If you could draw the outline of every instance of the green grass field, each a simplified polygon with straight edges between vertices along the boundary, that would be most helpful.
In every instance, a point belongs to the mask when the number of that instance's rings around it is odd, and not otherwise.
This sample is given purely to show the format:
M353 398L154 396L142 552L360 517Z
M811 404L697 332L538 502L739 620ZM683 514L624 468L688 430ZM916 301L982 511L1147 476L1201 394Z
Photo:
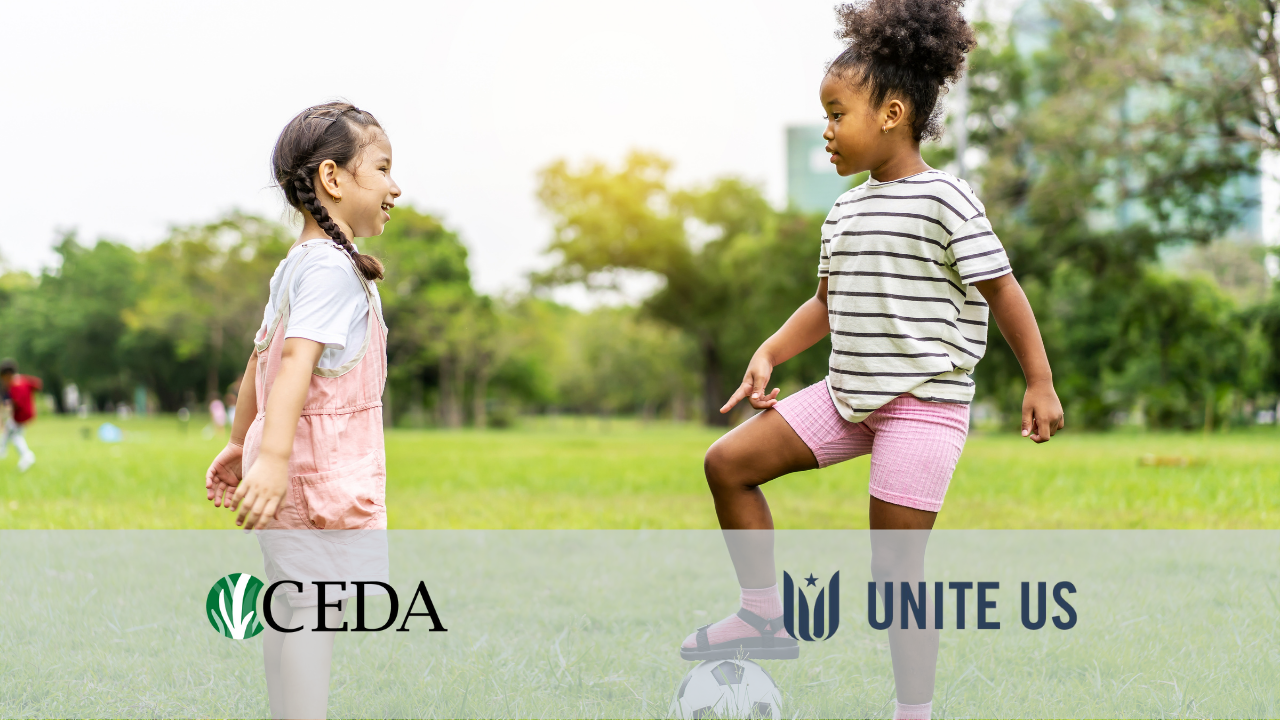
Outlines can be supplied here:
M530 422L515 430L475 432L396 430L388 433L388 512L392 529L481 528L715 528L715 517L701 473L702 454L718 433L695 425L563 418ZM939 528L1273 528L1280 524L1280 430L1260 428L1211 435L1160 433L1063 434L1041 447L1012 434L975 433L969 439L939 519ZM202 432L203 418L193 418L186 430L174 417L124 420L125 442L105 444L93 432L107 417L80 419L43 416L26 434L40 461L26 474L17 473L15 452L0 462L0 528L208 528L233 528L232 516L204 500L203 472L225 439ZM867 524L867 458L861 458L835 467L789 476L765 488L778 528L864 528ZM1186 467L1140 465L1143 455L1187 458Z
M410 633L342 633L336 641L329 709L332 718L665 718L672 698L690 667L675 650L688 631L732 610L737 590L717 531L393 531L389 537L393 581L401 588L420 578L429 584L448 633L422 632L431 624L415 620ZM1274 558L1280 547L1276 532L939 531L930 544L934 577L1000 580L999 631L977 631L975 604L969 603L967 630L949 623L942 635L933 713L936 718L1276 718L1280 705ZM0 564L6 571L0 599L0 717L266 717L269 711L261 662L263 639L227 641L201 616L210 584L228 570L251 570L261 559L257 539L237 532L146 531L67 532L24 531L0 535ZM783 566L810 568L824 578L841 567L845 589L840 634L820 643L805 643L797 661L762 661L782 693L783 718L888 718L893 712L894 684L886 635L861 620L870 550L866 531L783 532L774 535ZM1016 581L1030 577L1071 578L1080 588L1072 600L1081 620L1071 631L1024 629L1018 621ZM387 598L371 598L371 618L388 617Z
M13 451L0 464L0 529L225 529L228 533L8 533L0 547L6 577L0 599L0 717L255 717L267 714L260 639L231 642L219 636L200 613L212 577L259 567L258 541L233 530L232 516L204 500L203 470L225 440L169 417L122 422L124 443L102 443L93 432L104 419L46 418L27 433L40 461L19 475ZM451 631L343 636L335 652L329 709L332 717L663 717L688 664L674 650L684 634L732 609L736 591L719 532L645 533L391 533L392 582L428 581ZM935 695L935 717L1277 717L1275 533L942 533L930 543L937 577L1004 580L1002 632L947 631L943 636ZM716 528L701 470L702 455L717 433L697 426L561 417L506 431L460 432L397 430L387 436L391 528ZM1275 528L1280 515L1280 430L1258 428L1217 434L1066 433L1042 447L1011 434L976 433L970 438L940 518L940 528ZM886 640L862 622L858 587L870 559L867 533L777 533L781 567L847 572L846 619L837 639L806 647L800 662L768 662L788 717L886 717L892 712L893 678ZM790 477L766 489L779 528L866 528L867 458ZM1077 582L1081 625L1069 633L1023 630L1016 618L1017 581L1043 577ZM1144 466L1147 454L1187 466Z

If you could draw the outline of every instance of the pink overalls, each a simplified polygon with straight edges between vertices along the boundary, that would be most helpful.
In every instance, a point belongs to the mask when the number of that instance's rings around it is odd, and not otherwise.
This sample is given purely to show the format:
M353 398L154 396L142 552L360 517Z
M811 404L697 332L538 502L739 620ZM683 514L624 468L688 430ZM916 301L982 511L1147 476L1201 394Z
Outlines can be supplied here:
M289 488L276 516L259 535L270 582L285 579L303 581L305 590L299 595L288 588L290 604L298 608L316 604L312 580L342 581L387 579L386 532L387 522L385 503L385 455L381 399L387 378L386 329L368 283L356 271L369 303L367 333L360 352L343 366L334 369L314 368L289 460ZM260 451L268 395L279 371L290 308L289 294L293 275L303 262L301 257L285 282L276 316L254 341L258 356L255 384L258 412L244 439L243 470L247 475ZM326 602L355 594L349 583L345 592L332 587L326 590ZM346 253L332 244L306 248L304 255L313 251ZM375 585L366 594L377 594Z

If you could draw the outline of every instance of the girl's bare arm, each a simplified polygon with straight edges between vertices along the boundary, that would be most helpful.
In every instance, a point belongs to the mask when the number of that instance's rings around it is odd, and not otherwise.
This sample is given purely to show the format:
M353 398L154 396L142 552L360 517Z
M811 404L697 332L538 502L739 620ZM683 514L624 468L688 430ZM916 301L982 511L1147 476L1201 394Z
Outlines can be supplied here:
M213 501L215 507L231 507L232 497L242 477L242 462L244 438L257 412L255 384L257 353L253 352L249 360L241 384L241 391L237 400L235 418L227 446L215 457L206 473L207 499Z
M311 381L312 373L324 349L324 344L301 338L287 338L284 343L280 368L267 399L261 451L252 468L238 488L233 499L233 508L238 508L237 523L247 530L265 525L274 515L286 493L288 485L288 460L291 454L296 429Z
M1052 384L1052 374L1035 317L1024 293L1012 274L1007 274L1000 277L974 283L986 300L999 328L1021 365L1027 384L1022 413L1022 435L1038 443L1048 441L1053 434L1065 426L1063 409Z
M748 398L752 406L758 409L770 408L777 403L778 388L766 394L766 388L773 368L798 354L818 342L830 332L827 304L828 278L822 277L815 295L799 307L777 332L765 341L752 357L742 383L719 412L726 413L743 398Z
M258 354L255 350L251 355L240 383L235 410L235 416L231 431L230 442L242 446L247 432L257 413L256 382L256 373Z

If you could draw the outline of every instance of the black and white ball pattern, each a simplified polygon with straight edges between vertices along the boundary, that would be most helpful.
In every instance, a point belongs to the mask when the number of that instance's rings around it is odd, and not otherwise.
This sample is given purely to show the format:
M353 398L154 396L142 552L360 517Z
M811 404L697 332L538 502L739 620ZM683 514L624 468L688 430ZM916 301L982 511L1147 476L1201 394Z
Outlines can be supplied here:
M671 717L687 720L706 718L753 718L781 720L781 694L769 674L760 666L750 660L713 660L700 663L687 673L678 688L669 713Z

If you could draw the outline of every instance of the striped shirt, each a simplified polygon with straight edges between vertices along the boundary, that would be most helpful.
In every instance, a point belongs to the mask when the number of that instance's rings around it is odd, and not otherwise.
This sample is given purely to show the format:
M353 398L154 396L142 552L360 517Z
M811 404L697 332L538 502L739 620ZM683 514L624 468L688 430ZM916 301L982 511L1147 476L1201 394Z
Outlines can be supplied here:
M932 170L890 182L869 180L839 197L823 226L819 277L829 277L827 301L832 340L828 385L837 410L849 422L859 422L893 398L908 393L923 400L969 404L975 392L971 374L986 348L988 308L973 283L1010 273L1010 263L985 214L983 206L965 182L949 174Z

